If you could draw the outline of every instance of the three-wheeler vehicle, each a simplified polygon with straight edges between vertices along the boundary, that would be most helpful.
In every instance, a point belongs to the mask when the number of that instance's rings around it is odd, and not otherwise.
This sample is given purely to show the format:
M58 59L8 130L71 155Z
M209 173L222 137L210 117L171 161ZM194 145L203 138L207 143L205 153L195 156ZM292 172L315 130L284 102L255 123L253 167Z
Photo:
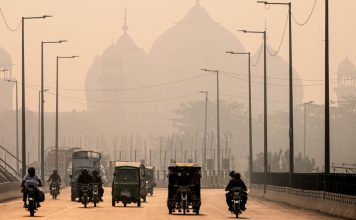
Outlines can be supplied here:
M138 162L115 162L115 168L113 180L112 185L112 206L115 206L116 203L122 202L125 208L129 203L136 203L138 208L141 206L141 198L143 193L146 191L141 188L145 188L145 167ZM144 201L147 199L145 194Z
M192 212L198 215L200 210L201 202L200 190L201 188L200 184L201 174L201 167L196 164L192 163L175 163L168 167L169 172L168 175L168 194L167 205L169 213L170 214L177 211L184 214Z
M145 170L146 189L146 195L150 194L152 197L153 193L153 188L156 187L156 183L154 175L154 167L146 167Z

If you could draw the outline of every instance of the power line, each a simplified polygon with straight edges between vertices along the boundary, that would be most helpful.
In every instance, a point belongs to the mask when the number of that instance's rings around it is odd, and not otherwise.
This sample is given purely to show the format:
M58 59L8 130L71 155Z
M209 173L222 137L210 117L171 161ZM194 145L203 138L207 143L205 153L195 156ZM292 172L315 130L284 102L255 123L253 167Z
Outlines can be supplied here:
M144 89L160 87L176 84L187 81L197 79L211 74L213 73L207 73L203 74L186 78L180 80L172 81L165 83L161 83L149 85L144 86L127 88L115 89L77 89L63 88L59 88L59 90L67 91L71 91L90 92L112 92L127 91ZM55 89L54 87L53 87L48 87L46 88ZM38 86L40 85L32 84L34 86Z
M313 14L316 7L317 0L315 0L314 3L313 7L309 15L305 21L303 22L298 22L294 16L294 12L292 15L292 17L295 23L300 26L303 26L308 23L310 19Z
M288 22L289 14L287 14L285 25L282 37L280 43L276 52L274 53L270 52L269 48L267 46L267 50L270 56L276 56L279 52L283 43L287 27Z
M189 94L180 96L172 97L157 99L149 100L131 101L117 101L99 100L90 100L91 102L104 103L123 104L133 104L146 103L159 102L164 101L168 101L175 100L188 97L198 95L196 94L200 94L196 92L192 94ZM88 99L86 99L77 97L63 95L59 95L59 96L69 98L76 100L80 100L84 101ZM53 95L54 93L48 92L48 93Z
M256 63L251 63L252 66L255 67L259 64L260 59L262 52L262 47L263 47L261 44L260 50L257 61Z
M5 25L8 29L9 30L13 32L16 32L19 28L21 26L22 22L19 23L16 28L11 28L7 21L6 20L6 19L3 12L2 8L0 6L0 12L3 19Z

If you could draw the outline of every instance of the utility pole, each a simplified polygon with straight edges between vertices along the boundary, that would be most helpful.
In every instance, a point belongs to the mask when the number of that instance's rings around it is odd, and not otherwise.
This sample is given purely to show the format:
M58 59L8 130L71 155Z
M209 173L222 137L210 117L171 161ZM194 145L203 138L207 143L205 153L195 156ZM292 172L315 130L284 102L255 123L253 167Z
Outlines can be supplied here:
M252 129L252 101L251 82L251 54L250 52L246 52L238 53L240 52L227 51L226 53L230 54L243 55L248 55L248 85L249 103L249 168L250 180L252 175L253 169L253 148Z
M207 114L208 106L207 108L208 100L208 91L200 91L200 93L204 93L205 95L205 118L204 129L203 146L203 152L202 165L205 173L206 171L206 141L207 124Z
M26 170L26 120L26 115L25 86L25 37L25 33L24 35L25 27L25 20L32 19L44 19L48 17L52 17L49 15L42 15L44 16L36 17L22 17L21 23L22 27L22 42L21 40L22 46L22 176L25 176L27 171Z
M325 172L326 174L330 173L330 118L329 116L330 112L330 108L329 87L329 0L325 0Z
M264 50L264 176L265 180L264 189L264 193L266 193L267 182L267 178L268 156L267 158L268 152L268 126L267 121L268 123L267 114L267 70L266 51L266 31L255 31L239 30L244 33L263 34Z
M58 118L59 110L59 59L69 59L76 58L79 56L57 56L56 59L56 117L55 136L55 169L58 170L59 166L59 154L58 156L59 146L58 136L59 130L59 122ZM115 156L116 158L116 153ZM63 40L62 42L64 42Z
M216 79L217 85L217 176L220 176L221 172L220 149L220 122L219 105L219 70L214 70L204 69L200 69L203 71L211 72L216 73L217 81Z

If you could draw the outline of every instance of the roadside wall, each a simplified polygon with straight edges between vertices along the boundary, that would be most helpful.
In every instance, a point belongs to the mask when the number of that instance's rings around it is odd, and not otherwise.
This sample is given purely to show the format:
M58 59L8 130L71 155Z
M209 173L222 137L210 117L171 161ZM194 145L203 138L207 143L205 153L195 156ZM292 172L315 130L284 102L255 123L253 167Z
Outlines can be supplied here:
M267 186L265 195L263 185L252 185L251 187L250 194L253 196L262 197L270 200L287 203L287 204L298 207L322 212L335 216L342 217L350 219L356 219L356 196L351 196L329 193L323 192L302 190L283 187Z
M21 190L21 186L20 188L21 183L19 182L15 182L11 183L0 183L0 203L6 201L13 199L20 198L22 195Z

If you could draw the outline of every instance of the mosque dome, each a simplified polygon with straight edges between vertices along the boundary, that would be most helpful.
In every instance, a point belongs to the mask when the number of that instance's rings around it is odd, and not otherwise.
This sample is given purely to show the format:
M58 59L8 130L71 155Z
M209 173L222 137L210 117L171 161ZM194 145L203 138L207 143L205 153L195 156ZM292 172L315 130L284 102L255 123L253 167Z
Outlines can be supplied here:
M337 74L337 84L334 90L336 94L339 101L349 97L355 97L356 91L356 72L355 65L347 58L346 58L339 64Z
M339 64L337 74L340 78L340 76L349 75L356 75L355 65L347 58L346 58Z

